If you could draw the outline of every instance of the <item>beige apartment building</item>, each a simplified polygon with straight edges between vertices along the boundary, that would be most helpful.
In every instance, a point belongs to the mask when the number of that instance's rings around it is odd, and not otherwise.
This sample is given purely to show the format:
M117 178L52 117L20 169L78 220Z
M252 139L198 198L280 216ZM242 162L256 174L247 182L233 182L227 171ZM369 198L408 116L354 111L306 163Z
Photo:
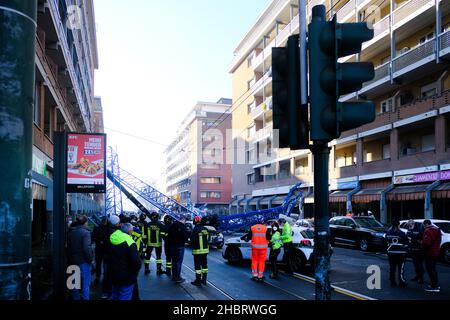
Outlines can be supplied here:
M360 91L341 97L341 102L365 98L375 101L377 115L374 122L343 133L340 138L331 142L329 199L331 211L338 215L351 210L355 213L370 211L385 223L394 218L422 217L450 219L450 1L444 0L311 0L307 6L308 23L311 18L311 8L319 3L326 6L328 19L336 14L338 22L368 21L374 26L374 39L363 44L362 54L342 58L341 61L373 61L375 68L375 78L364 84ZM233 85L233 109L232 127L235 146L244 146L245 161L234 161L230 212L240 212L280 205L289 189L294 183L302 183L304 193L299 206L300 215L313 216L313 159L309 150L294 151L274 148L275 144L272 124L271 47L285 45L289 35L299 33L298 0L273 0L236 47L230 69Z

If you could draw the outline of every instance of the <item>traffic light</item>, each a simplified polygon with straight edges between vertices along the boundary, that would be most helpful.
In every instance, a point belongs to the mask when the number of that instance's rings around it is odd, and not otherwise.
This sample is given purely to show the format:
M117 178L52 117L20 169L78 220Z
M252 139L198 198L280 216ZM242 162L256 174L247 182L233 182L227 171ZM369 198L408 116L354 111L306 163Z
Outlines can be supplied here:
M374 68L372 62L338 63L338 58L361 52L362 43L373 38L373 29L365 22L351 23L337 23L336 16L330 21L326 21L324 5L319 5L312 8L312 20L309 26L308 40L309 44L309 70L310 92L310 111L311 141L330 141L340 136L342 131L352 129L373 121L375 117L375 108L372 101L338 102L340 95L351 93L361 89L364 82L371 80L374 76Z
M276 47L272 48L272 81L273 123L273 130L279 129L279 148L289 148L293 150L308 148L309 142L308 110L306 105L300 105L300 73L299 50L299 35L293 35L288 38L287 47Z

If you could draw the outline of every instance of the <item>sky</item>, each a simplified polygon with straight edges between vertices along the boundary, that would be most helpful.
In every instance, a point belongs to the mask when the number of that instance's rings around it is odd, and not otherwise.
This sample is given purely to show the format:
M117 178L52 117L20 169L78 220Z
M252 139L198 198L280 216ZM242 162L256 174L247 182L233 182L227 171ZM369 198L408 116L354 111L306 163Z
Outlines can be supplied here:
M179 0L175 1L159 0L94 0L99 60L99 68L95 73L95 96L101 96L104 113L104 122L109 144L118 150L120 166L146 181L162 186L165 159L163 151L176 135L177 127L197 101L208 101L215 102L221 97L231 98L231 76L228 72L235 48L271 0ZM146 139L139 139L116 132L118 131Z

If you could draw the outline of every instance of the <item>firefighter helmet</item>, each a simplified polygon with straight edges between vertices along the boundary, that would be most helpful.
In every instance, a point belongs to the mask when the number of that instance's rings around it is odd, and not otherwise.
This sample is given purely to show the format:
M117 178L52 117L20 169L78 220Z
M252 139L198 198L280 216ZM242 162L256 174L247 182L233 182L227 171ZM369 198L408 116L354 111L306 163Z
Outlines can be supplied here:
M200 224L202 219L200 216L195 216L193 220L193 223L196 224Z

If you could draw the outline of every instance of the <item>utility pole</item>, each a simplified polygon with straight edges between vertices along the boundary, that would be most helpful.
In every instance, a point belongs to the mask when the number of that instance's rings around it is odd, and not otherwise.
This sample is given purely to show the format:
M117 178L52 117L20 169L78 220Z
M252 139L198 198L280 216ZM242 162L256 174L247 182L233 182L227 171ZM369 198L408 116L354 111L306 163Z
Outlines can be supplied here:
M32 123L35 83L35 42L37 11L37 0L0 0L0 151L0 170L2 177L0 184L0 300L24 300L31 299L31 234L32 212L31 177L32 167Z

